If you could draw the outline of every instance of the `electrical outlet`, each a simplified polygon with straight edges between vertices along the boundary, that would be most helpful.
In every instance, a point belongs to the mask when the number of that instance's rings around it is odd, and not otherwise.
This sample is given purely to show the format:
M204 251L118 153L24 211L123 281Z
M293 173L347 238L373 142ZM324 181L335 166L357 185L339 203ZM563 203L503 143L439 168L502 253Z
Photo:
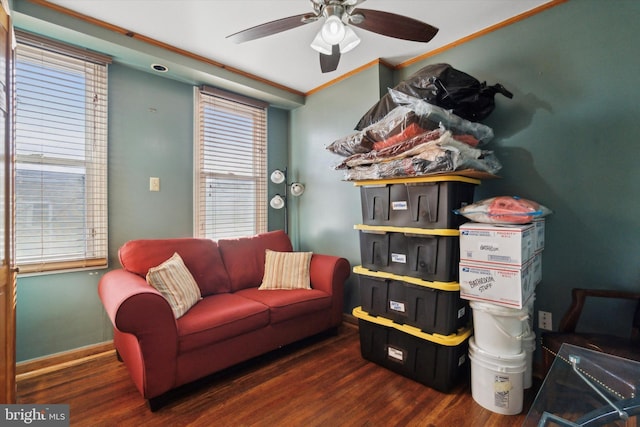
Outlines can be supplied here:
M551 331L552 329L552 312L540 311L538 313L538 317L539 323L538 325L540 329Z

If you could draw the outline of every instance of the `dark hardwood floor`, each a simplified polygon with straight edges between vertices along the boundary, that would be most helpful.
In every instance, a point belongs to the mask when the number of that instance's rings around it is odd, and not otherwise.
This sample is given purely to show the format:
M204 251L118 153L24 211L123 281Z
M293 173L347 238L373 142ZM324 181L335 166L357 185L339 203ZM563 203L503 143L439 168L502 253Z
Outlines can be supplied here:
M345 323L336 335L323 335L287 347L210 377L174 392L167 404L156 412L150 411L130 380L123 364L119 363L113 351L61 369L38 374L20 376L18 380L18 403L69 404L71 426L377 426L521 426L535 396L536 388L525 391L525 408L521 415L507 416L494 413L479 406L472 398L469 383L460 384L452 393L444 394L362 359L360 352L357 326Z

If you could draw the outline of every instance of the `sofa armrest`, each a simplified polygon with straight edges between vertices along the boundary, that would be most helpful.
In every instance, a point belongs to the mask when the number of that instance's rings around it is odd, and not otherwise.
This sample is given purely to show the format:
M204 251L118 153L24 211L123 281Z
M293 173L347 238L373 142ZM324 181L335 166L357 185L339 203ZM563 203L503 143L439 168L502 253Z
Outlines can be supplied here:
M157 290L149 285L144 278L124 270L114 270L105 274L100 280L98 292L106 311L114 326L121 331L133 334L137 336L146 334L154 330L161 330L174 333L177 337L177 327L175 318L168 302Z
M136 341L127 340L131 345L122 344L122 348L116 348L129 369L137 371L131 373L136 385L145 397L150 398L173 387L175 380L175 370L178 348L178 336L176 319L167 300L143 278L133 273L121 269L108 272L101 278L98 288L99 296L112 323L118 332L133 335Z
M310 266L310 275L311 287L325 292L332 295L332 324L337 327L342 321L344 302L344 283L349 276L351 271L351 266L347 259L331 255L315 254L312 255Z

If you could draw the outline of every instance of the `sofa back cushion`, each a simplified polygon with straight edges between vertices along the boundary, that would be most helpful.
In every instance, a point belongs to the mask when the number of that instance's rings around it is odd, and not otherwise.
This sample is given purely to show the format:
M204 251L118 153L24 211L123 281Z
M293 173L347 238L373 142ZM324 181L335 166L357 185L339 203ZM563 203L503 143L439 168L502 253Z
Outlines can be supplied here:
M265 261L265 254L267 249L279 252L290 252L293 250L291 242L287 234L282 230L263 233L250 237L246 237L231 239L220 239L218 243L224 264L229 274L231 285L231 290L234 291L251 287L260 287L264 273Z
M202 296L226 292L230 291L230 280L222 260L217 242L209 239L187 238L176 238L172 239L149 239L133 240L126 243L120 248L118 253L121 265L126 270L144 277L150 269L159 265L171 258L174 253L178 253L191 273L201 291Z

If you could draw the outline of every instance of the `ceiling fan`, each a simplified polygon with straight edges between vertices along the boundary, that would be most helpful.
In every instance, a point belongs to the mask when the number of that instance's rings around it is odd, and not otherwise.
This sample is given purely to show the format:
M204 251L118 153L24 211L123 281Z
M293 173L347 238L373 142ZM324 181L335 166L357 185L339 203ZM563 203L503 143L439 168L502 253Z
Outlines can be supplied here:
M313 13L301 14L280 19L255 26L227 36L232 41L240 43L268 36L314 22L324 17L325 21L311 44L312 48L320 53L320 70L324 73L336 70L340 59L341 55L351 50L359 44L360 40L353 30L350 25L386 36L405 40L421 42L429 42L436 34L439 29L412 18L388 12L368 9L356 8L366 0L310 0L313 7Z

